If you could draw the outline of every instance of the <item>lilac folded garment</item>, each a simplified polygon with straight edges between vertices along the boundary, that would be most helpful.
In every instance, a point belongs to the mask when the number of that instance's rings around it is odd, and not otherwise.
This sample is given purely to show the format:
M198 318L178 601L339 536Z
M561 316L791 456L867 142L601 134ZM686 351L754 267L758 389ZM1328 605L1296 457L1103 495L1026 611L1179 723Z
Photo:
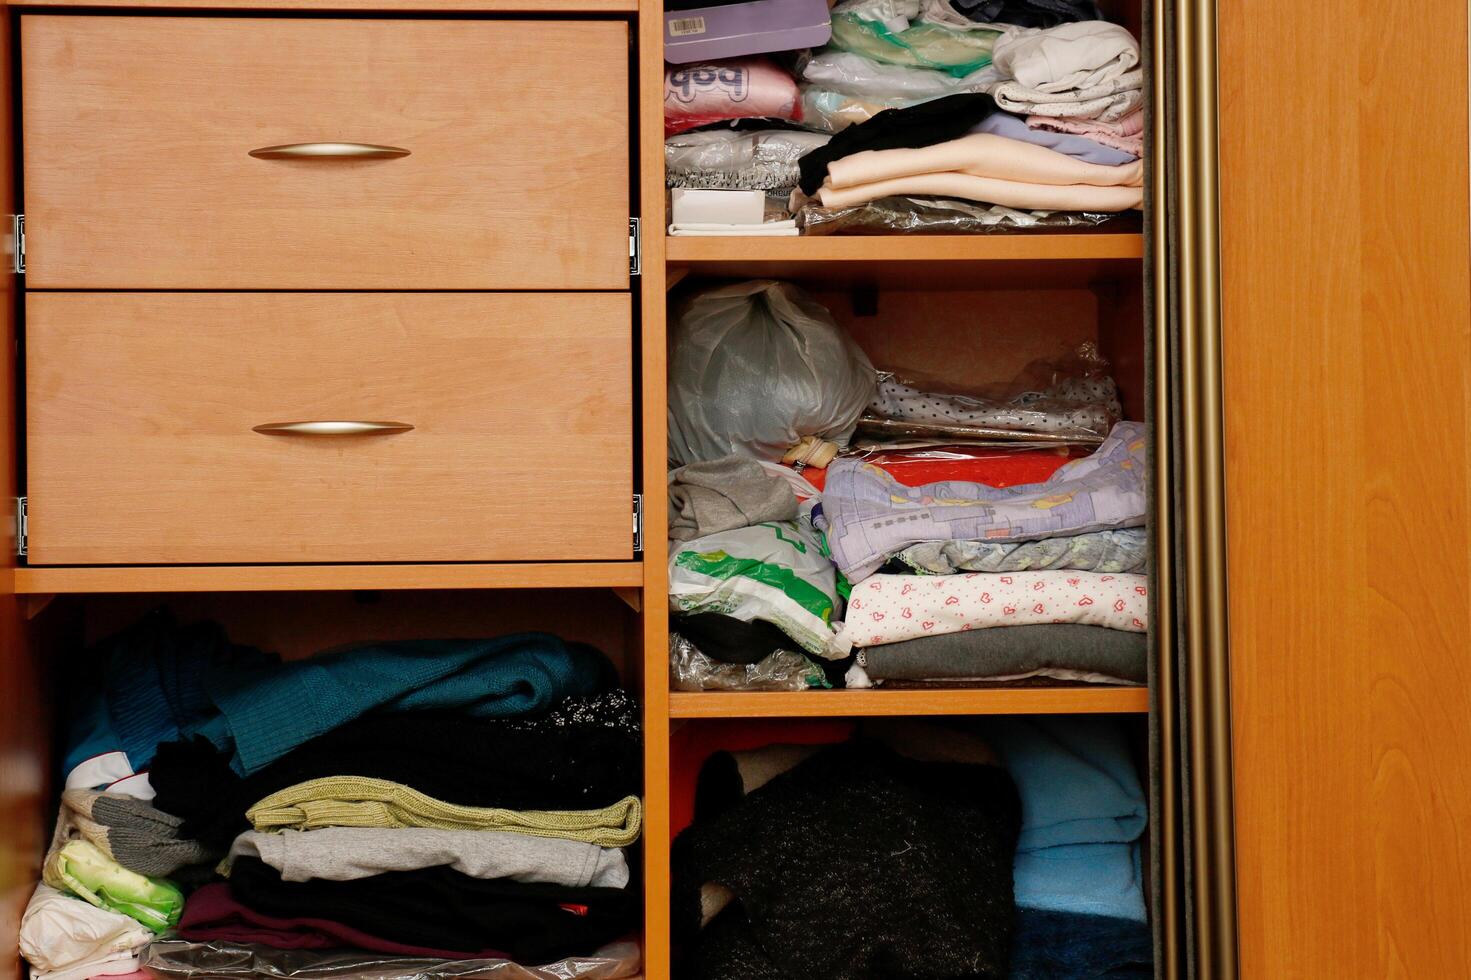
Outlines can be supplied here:
M200 888L189 897L176 932L180 937L193 941L219 940L238 943L256 943L281 949L330 949L347 947L395 955L444 959L508 959L508 953L495 950L470 952L444 950L401 944L364 933L347 925L328 920L299 918L284 919L260 913L241 904L232 897L225 883L213 883Z
M998 488L962 481L945 481L907 488L879 467L841 458L828 467L821 518L834 561L852 583L875 573L891 555L921 542L962 540L1022 541L1144 525L1146 512L1146 444L1144 423L1120 422L1091 456L1063 465L1046 482Z
M1084 162L1104 166L1116 166L1135 162L1140 156L1095 139L1049 128L1033 128L1021 117L1003 112L996 112L984 119L972 132L980 134L990 134L1036 144Z
M1115 121L1106 121L1098 119L1068 118L1034 115L1028 116L1026 121L1029 129L1076 135L1136 156L1141 156L1143 151L1144 111L1139 109Z

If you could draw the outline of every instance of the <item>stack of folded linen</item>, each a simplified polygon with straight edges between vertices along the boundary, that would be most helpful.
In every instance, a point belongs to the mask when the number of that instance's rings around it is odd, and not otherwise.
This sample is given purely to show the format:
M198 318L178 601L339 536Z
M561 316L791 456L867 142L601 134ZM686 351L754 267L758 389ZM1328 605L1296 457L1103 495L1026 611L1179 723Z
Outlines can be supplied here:
M1045 481L997 487L981 481L944 480L908 487L879 465L842 457L829 466L820 520L834 561L853 586L844 623L835 640L840 651L858 649L858 666L848 674L849 686L867 686L875 681L972 683L1041 677L1077 681L1143 682L1148 614L1145 466L1146 446L1142 423L1120 422L1090 456L1064 462ZM972 471L984 477L986 463L977 460Z
M103 682L79 702L57 842L47 863L47 882L190 943L237 944L241 949L366 950L385 956L540 964L589 956L634 931L640 902L624 850L640 837L642 758L637 705L617 684L613 666L593 648L540 633L494 639L391 642L333 651L290 663L231 643L213 623L182 628L158 612L103 645ZM44 890L34 898L36 930L55 917L56 894ZM171 942L169 956L188 959L187 943ZM111 929L109 950L134 936ZM152 874L197 887L185 900L182 889ZM120 902L118 880L128 886L131 903ZM33 961L41 969L58 967L55 957ZM556 976L577 976L583 968L574 964ZM42 934L30 946L57 946ZM89 884L110 873L104 889Z
M988 94L953 95L910 108L882 112L866 123L847 129L801 159L802 181L792 203L797 209L813 198L826 208L848 207L887 197L929 196L985 202L1017 209L1053 211L1118 212L1142 206L1143 168L1139 161L1104 166L1043 145L977 129L996 112L996 104Z
M1142 835L1149 821L1144 793L1123 726L1113 717L987 718L978 729L997 752L1021 795L1023 819L1014 861L1014 887L1018 916L1010 967L1010 980L1048 980L1059 977L1153 977L1153 949L1144 896Z
M1143 78L1138 42L1125 28L1100 20L1072 20L1086 4L1061 4L1057 16L1069 19L1046 27L971 22L959 11L965 0L930 0L921 16L1000 29L988 66L964 80L925 68L878 65L851 51L820 51L804 63L803 120L807 126L821 123L838 134L829 143L806 154L800 163L802 180L791 201L805 228L822 234L839 230L946 231L1034 225L1039 215L1080 213L1100 216L1142 207ZM980 203L1001 211L929 214L933 201ZM1003 4L965 4L998 12Z

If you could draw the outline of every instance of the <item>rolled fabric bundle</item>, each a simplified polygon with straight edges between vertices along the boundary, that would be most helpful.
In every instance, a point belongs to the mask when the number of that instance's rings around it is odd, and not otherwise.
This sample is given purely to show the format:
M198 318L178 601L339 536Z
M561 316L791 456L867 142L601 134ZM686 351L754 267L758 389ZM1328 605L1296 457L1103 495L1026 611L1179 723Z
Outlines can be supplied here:
M185 866L206 863L218 858L219 852L200 841L191 839L182 833L183 819L159 810L148 801L125 795L80 789L68 789L63 794L62 803L70 812L72 822L81 836L126 869L148 876L168 876Z

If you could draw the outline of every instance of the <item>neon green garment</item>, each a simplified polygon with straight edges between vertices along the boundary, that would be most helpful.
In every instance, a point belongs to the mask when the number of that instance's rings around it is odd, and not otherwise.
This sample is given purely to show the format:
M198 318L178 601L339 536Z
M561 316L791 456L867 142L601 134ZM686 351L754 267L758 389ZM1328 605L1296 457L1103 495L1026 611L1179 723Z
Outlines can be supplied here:
M72 840L53 850L45 862L42 875L45 883L53 888L71 893L97 907L127 915L156 933L162 933L179 921L184 905L184 896L177 886L167 880L147 877L124 868L91 843L83 840Z

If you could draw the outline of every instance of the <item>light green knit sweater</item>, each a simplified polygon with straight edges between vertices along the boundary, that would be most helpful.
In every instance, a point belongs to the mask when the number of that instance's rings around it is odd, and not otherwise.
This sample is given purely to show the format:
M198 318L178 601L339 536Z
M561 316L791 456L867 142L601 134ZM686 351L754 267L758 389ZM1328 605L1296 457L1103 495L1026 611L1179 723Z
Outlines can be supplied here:
M570 839L607 847L626 847L638 839L641 825L641 801L632 795L600 810L556 811L514 810L456 805L433 798L404 785L381 779L339 776L319 778L287 787L255 803L245 814L258 832L291 828L305 830L323 827L433 828L451 830L511 831L538 836Z

